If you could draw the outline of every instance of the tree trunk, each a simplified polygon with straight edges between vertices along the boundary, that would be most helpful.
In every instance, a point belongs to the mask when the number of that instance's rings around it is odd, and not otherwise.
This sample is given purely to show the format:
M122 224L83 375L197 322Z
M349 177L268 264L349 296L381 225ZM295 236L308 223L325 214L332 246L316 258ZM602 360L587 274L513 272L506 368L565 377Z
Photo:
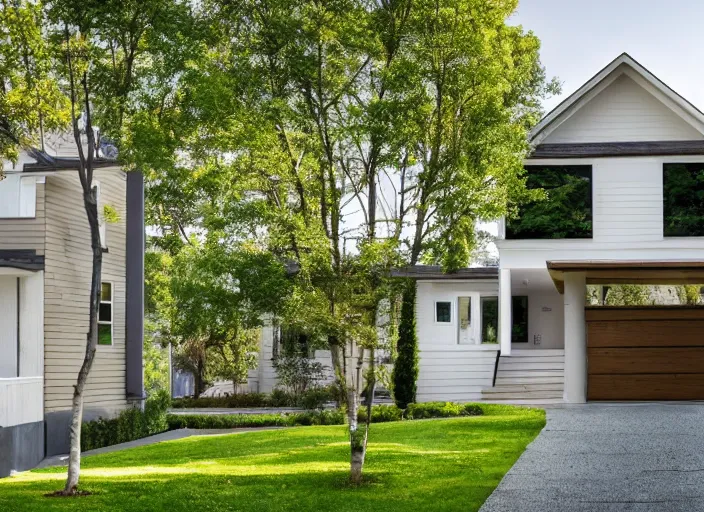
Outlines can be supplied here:
M102 248L100 239L96 189L84 192L84 205L87 216L91 234L92 262L92 272L89 315L89 327L86 340L86 351L74 390L72 405L72 417L70 429L70 448L67 479L63 494L72 494L76 492L80 475L81 451L81 429L83 418L83 392L94 360L98 339L98 315L100 299L102 262Z
M367 412L366 421L360 425L358 419L358 409L359 394L363 380L363 368L365 349L360 347L356 371L356 386L352 386L348 392L348 402L353 405L348 405L348 413L350 440L351 454L350 462L351 474L350 478L353 485L360 485L362 482L362 475L366 454L369 427L371 422L371 417L375 384L374 371L374 351L370 349L370 366L367 381L367 394L366 398L367 408Z

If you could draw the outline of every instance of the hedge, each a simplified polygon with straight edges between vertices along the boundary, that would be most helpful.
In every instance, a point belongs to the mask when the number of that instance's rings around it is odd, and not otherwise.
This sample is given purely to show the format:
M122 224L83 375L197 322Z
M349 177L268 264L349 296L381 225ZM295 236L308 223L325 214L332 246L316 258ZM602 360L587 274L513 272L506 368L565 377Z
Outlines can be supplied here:
M144 411L138 408L130 408L123 411L115 418L110 419L100 418L96 420L83 423L81 430L81 444L82 450L90 450L118 444L143 438L169 430L167 419L167 413L170 402L169 393L163 390L146 399Z
M250 414L228 415L178 415L170 414L167 419L170 430L183 428L200 429L229 429L259 427L278 427L320 425L341 425L345 423L345 416L343 412L335 410L284 414ZM405 412L394 405L383 405L375 406L372 411L372 422L377 423L393 421L466 416L475 416L480 415L484 412L478 404L460 404L448 402L429 402L431 403L410 404ZM366 408L361 406L358 415L358 421L366 421Z
M172 400L172 408L237 408L260 407L301 407L311 410L323 408L324 404L335 400L334 390L330 386L312 388L299 396L277 389L270 394L256 393L244 393L218 397L180 398Z

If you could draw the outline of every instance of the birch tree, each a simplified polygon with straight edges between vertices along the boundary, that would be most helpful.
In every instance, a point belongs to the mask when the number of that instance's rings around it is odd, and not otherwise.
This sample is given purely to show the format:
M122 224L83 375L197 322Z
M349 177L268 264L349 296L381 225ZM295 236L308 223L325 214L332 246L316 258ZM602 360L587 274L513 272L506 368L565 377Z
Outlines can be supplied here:
M55 0L47 4L48 23L43 29L51 40L56 58L52 71L59 81L70 104L70 127L77 155L76 163L84 208L90 231L92 267L85 355L79 371L73 394L67 481L61 495L72 495L78 492L81 456L80 446L84 390L94 362L98 338L98 321L103 254L99 226L102 213L98 210L97 191L94 180L96 168L121 164L126 171L132 168L128 158L122 158L119 163L106 158L101 152L102 139L106 138L119 149L128 147L128 141L123 140L123 130L134 113L148 106L149 96L160 89L149 81L172 76L178 71L180 61L169 54L169 49L182 46L183 24L178 22L189 11L176 1L158 0L145 5L136 1L89 1Z

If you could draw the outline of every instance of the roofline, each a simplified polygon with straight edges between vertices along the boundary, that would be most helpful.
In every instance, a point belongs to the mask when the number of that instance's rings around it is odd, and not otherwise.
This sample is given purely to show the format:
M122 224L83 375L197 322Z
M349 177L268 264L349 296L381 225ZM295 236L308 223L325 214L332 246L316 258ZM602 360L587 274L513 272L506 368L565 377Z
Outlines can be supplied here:
M529 139L532 143L543 131L551 125L583 97L599 85L621 65L626 64L640 73L650 83L658 89L665 89L667 95L685 111L694 117L700 123L704 124L704 113L688 100L673 89L629 54L625 52L614 59L594 75L575 91L562 101L542 118L529 134Z
M462 268L452 272L444 272L441 267L436 265L416 265L391 270L391 277L404 278L409 278L417 280L436 281L479 280L491 280L498 279L498 267L478 267Z

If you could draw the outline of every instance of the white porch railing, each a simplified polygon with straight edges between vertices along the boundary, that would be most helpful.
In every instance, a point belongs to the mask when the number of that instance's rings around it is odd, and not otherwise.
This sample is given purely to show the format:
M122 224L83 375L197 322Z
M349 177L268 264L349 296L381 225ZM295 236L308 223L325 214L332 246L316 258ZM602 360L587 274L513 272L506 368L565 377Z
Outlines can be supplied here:
M18 378L0 378L0 427L9 427L22 424L43 421L43 377L20 377Z

